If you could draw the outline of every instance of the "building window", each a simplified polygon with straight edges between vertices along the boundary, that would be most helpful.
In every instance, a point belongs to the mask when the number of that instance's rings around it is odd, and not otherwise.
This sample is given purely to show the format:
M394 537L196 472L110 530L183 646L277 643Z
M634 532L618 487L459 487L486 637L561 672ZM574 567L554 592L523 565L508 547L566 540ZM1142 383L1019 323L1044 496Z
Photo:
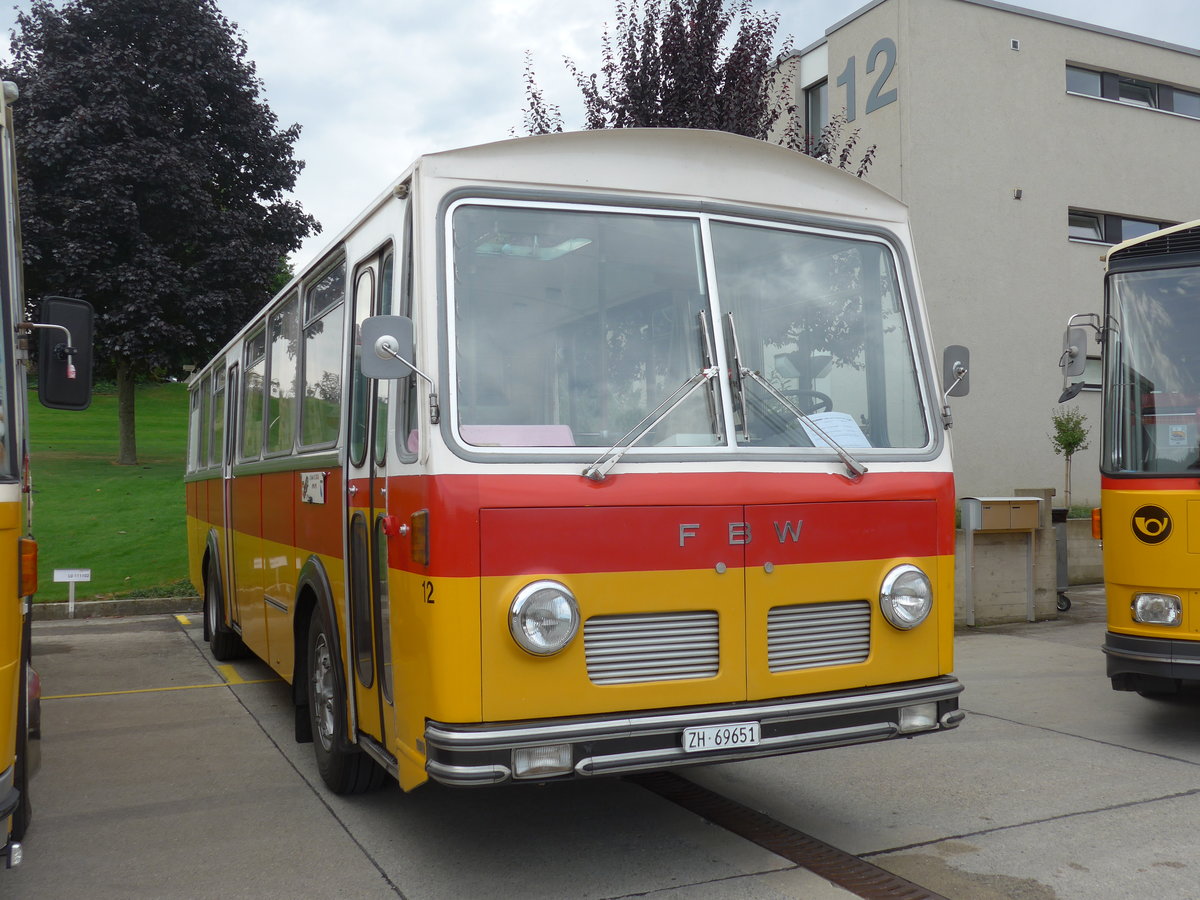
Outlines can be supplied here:
M1155 84L1131 78L1118 78L1118 101L1148 108L1159 108L1158 99L1158 86Z
M820 142L822 133L829 121L828 102L828 83L826 79L804 90L805 116L804 125L808 149L812 149Z
M1179 114L1196 118L1200 118L1200 94L1182 90L1176 88L1173 92L1173 111Z
M1188 90L1140 78L1068 65L1066 69L1066 91L1071 94L1099 98L1130 105L1170 112L1193 118L1200 118L1200 92Z
M1067 89L1068 93L1074 93L1097 97L1102 97L1101 75L1097 72L1068 66L1066 71L1067 77Z
M1151 233L1177 223L1152 220L1081 210L1071 209L1068 213L1068 238L1073 240L1115 244Z
M1070 239L1104 241L1103 222L1102 217L1096 214L1071 211L1069 215L1069 235Z

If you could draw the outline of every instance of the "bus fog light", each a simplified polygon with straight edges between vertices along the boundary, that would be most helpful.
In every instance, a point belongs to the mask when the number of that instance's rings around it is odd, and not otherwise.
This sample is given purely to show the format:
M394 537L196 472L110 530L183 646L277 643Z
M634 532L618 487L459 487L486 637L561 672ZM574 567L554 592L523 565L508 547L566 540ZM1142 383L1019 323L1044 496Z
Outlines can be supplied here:
M1141 623L1171 626L1180 626L1182 619L1182 610L1180 598L1174 595L1155 593L1139 593L1134 596L1131 606L1134 621Z
M886 575L880 590L880 609L889 623L900 630L910 630L923 622L931 610L933 599L932 585L927 575L915 565L905 564L894 568Z
M510 631L517 644L532 655L545 656L559 652L573 639L579 628L580 616L577 601L568 588L557 582L545 580L529 584L519 591L510 608Z
M513 749L512 768L514 778L540 778L568 774L573 770L571 744L557 744L544 746Z
M910 733L928 730L936 727L938 720L936 703L926 703L901 708L899 727L901 733Z

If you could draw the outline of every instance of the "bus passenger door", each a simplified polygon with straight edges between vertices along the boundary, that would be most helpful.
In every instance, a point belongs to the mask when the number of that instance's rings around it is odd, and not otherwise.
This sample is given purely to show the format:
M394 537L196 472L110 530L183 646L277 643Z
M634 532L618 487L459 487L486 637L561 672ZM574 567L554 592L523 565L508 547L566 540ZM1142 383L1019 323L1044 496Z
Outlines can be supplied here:
M386 538L382 530L386 508L386 485L383 454L377 451L376 428L385 427L375 423L377 408L385 409L378 396L387 386L361 376L359 331L362 322L378 307L381 290L381 260L378 256L357 267L353 291L353 326L351 330L349 394L346 483L347 575L351 658L347 676L353 684L353 698L359 735L377 741L390 756L395 756L390 656L391 642L388 626Z
M240 404L239 366L235 364L229 370L226 395L222 473L223 489L223 543L221 564L223 568L221 579L224 587L226 604L231 622L240 630L241 619L235 580L234 555L235 551L233 509L233 465L237 447L237 436L240 432L238 425Z

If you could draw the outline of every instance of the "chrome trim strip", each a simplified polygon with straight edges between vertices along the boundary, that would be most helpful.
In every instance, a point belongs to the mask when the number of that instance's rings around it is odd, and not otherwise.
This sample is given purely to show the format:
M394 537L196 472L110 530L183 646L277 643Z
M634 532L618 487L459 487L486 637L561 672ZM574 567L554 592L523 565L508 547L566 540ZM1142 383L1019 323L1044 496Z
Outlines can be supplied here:
M389 773L394 778L398 778L398 767L395 758L390 755L380 743L369 735L359 732L357 736L357 742L366 754Z
M693 763L706 763L759 757L803 749L817 749L827 745L841 746L884 739L899 734L899 727L892 722L867 725L765 739L755 746L722 752L707 752L691 753L684 751L681 747L583 758L575 766L578 775L603 775L642 770L651 762L655 767Z
M272 607L284 613L289 612L289 607L285 604L266 594L264 594L264 601Z
M1175 665L1200 666L1200 657L1195 658L1181 657L1176 656L1171 653L1157 653L1135 652L1111 647L1105 645L1100 648L1104 654L1117 658L1138 661L1159 663Z
M427 763L426 770L431 778L447 785L460 786L498 784L508 780L512 777L511 772L507 767L495 765L471 766L457 766L431 761Z
M962 692L963 686L954 676L943 676L930 682L888 689L799 700L734 704L713 708L697 708L675 713L611 719L565 720L554 723L505 726L458 726L428 721L424 735L431 746L451 750L495 750L527 745L668 733L687 727L720 724L755 719L764 722L780 722L897 707L952 698Z

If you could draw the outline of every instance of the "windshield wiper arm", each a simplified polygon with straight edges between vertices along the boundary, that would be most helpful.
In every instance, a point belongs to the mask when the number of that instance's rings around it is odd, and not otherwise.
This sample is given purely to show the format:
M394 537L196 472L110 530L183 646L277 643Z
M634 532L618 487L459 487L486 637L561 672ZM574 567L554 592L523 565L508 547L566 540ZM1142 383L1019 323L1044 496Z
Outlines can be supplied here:
M611 469L632 446L676 408L701 385L716 377L719 373L719 368L714 365L703 368L687 380L651 412L640 421L582 472L583 476L597 482L602 481Z
M734 378L735 387L741 399L743 433L748 438L745 409L744 379L750 379L760 385L776 400L805 426L817 434L838 456L850 473L845 477L854 482L867 473L867 467L855 458L823 429L816 422L813 418L803 411L757 372L741 364L733 313L728 313L727 319L735 356L734 363L736 374Z

